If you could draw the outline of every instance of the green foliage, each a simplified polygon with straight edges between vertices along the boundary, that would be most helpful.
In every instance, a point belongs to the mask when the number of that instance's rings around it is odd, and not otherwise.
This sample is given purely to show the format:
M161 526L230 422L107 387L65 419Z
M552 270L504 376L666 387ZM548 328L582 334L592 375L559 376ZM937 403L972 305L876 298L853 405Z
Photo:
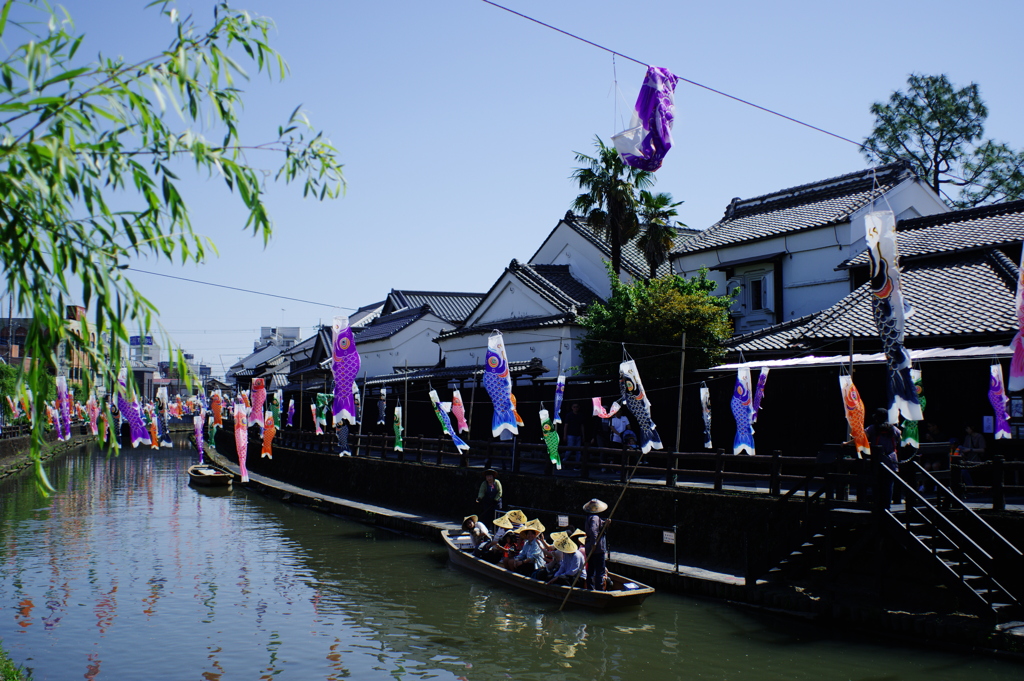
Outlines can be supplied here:
M675 384L679 377L681 333L686 332L686 368L690 370L709 367L719 363L724 354L721 343L731 336L732 326L728 311L734 295L714 296L716 283L708 278L706 269L691 278L673 275L625 284L608 267L613 291L607 303L590 304L579 321L588 332L579 345L582 372L593 374L615 374L622 359L622 343L637 362L645 384Z
M607 147L599 137L595 137L596 155L590 156L576 152L576 161L585 165L574 170L571 177L584 192L577 196L572 206L573 211L584 216L589 225L599 233L604 233L609 240L612 252L612 268L615 273L621 272L621 245L636 237L640 231L639 210L639 192L652 186L656 180L653 173L636 169L626 165L614 147Z
M45 385L56 364L56 350L62 341L86 354L91 366L106 373L99 379L113 386L130 331L147 333L156 310L126 278L126 259L141 256L178 263L201 263L214 244L193 230L189 209L179 192L177 170L194 165L196 174L220 178L247 211L245 229L267 242L273 225L264 202L264 176L245 162L244 152L254 148L276 152L283 159L279 168L266 176L289 183L302 182L303 194L321 199L337 197L345 186L335 150L297 108L266 142L246 148L237 127L246 62L272 77L285 77L288 67L268 43L271 21L218 3L207 29L163 3L154 3L169 20L169 47L137 62L99 56L95 62L84 62L77 54L82 39L64 12L40 0L5 1L0 12L0 32L4 52L0 61L0 253L7 288L33 319L23 346L29 361L20 384L33 390L37 414L44 411ZM70 323L64 320L66 305L79 295L92 320ZM35 437L33 451L37 456L42 437ZM37 419L35 433L41 436L43 419ZM220 137L208 140L204 130Z
M6 651L0 648L0 681L30 681L31 675L25 671L23 667L14 663L10 658Z
M646 227L637 239L637 245L644 254L650 268L649 273L650 279L655 277L659 266L667 261L677 235L677 227L686 226L673 219L678 215L676 208L684 202L673 202L671 194L665 193L654 194L643 189L639 195L640 217Z
M877 102L870 107L876 121L872 133L864 142L863 153L872 162L889 162L901 157L910 160L916 172L954 207L965 208L1024 197L1024 152L1015 152L1008 145L990 140L982 141L988 110L981 98L978 85L974 83L957 90L945 75L933 76L910 74L906 93L895 91L887 103ZM943 188L944 184L959 188L957 195L951 197Z

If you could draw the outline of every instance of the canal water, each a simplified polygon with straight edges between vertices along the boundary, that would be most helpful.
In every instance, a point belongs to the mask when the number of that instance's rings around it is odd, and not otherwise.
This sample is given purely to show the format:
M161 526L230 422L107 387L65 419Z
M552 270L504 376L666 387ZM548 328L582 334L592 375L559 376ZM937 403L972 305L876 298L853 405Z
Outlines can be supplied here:
M861 639L719 603L658 593L638 609L619 613L557 612L557 605L508 591L450 567L443 547L264 498L245 490L209 491L188 487L186 471L195 454L184 450L134 450L112 459L86 448L48 464L57 493L41 498L30 475L0 484L0 638L16 662L32 670L36 681L80 679L452 679L613 679L654 681L664 679L1021 679L1024 667L1011 662Z

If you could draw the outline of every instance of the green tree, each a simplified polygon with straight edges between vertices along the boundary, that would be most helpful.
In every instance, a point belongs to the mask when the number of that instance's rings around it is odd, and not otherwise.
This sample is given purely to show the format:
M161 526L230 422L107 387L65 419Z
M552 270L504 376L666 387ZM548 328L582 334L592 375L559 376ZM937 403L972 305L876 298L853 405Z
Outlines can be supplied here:
M61 341L86 353L104 381L113 385L130 328L148 331L155 309L126 278L125 259L144 255L176 263L202 262L213 243L193 231L189 210L179 192L177 170L193 165L198 174L221 178L247 211L246 228L267 242L273 227L265 206L262 172L245 163L246 147L238 132L244 62L272 77L285 77L288 66L268 42L272 21L218 3L209 26L202 28L164 3L158 3L171 28L168 47L138 61L101 57L95 62L83 61L77 53L82 39L65 13L40 0L5 1L0 12L0 31L5 51L0 65L0 255L7 287L32 320L25 342L25 356L33 358L22 371L20 385L33 389L37 414L42 412L46 380L56 364L56 349ZM301 182L304 193L322 199L339 196L344 182L336 151L298 109L257 148L277 151L282 163L270 177L287 183ZM70 326L64 321L65 305L80 296L92 319ZM37 418L32 442L41 482L47 484L37 461L43 426ZM90 332L99 340L89 344Z
M595 137L596 154L592 157L575 151L577 162L585 165L575 169L571 177L584 192L577 196L572 205L573 211L581 215L596 232L604 234L609 241L612 253L612 269L617 275L621 270L621 246L637 236L640 230L638 213L639 205L638 192L653 186L655 179L653 173L636 169L625 165L614 146L606 146L599 137Z
M900 158L909 159L919 176L956 208L965 208L1024 197L1024 153L1014 151L1006 144L983 139L988 110L981 98L978 85L974 83L958 90L945 75L934 76L910 74L906 92L894 91L887 103L877 102L870 108L876 120L871 135L865 139L862 151L871 162L888 162ZM943 188L944 184L955 188L953 197Z
M673 202L671 194L665 193L653 194L646 190L641 190L639 198L640 217L644 227L637 239L637 245L644 254L650 269L650 278L655 279L658 267L667 261L675 239L678 234L677 228L684 225L673 219L678 215L676 208L684 202Z
M685 330L687 348L686 365L689 370L717 365L725 353L722 343L732 335L732 324L728 312L733 300L733 295L715 296L716 283L708 278L706 269L691 278L673 275L625 284L608 268L613 292L607 302L590 304L579 321L587 332L579 344L582 372L601 374L615 373L622 358L622 343L637 363L646 384L676 383L679 373L681 335Z

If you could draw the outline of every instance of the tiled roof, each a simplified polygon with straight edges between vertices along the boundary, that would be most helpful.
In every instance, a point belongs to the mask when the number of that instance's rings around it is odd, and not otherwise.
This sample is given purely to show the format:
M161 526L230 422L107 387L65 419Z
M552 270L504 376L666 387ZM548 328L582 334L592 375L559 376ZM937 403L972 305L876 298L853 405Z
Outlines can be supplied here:
M906 318L905 337L908 346L922 346L931 343L948 343L951 336L971 337L982 336L997 340L1012 337L1018 327L1014 301L1017 267L997 248L913 261L902 268L901 279L903 290L915 313ZM746 353L765 352L803 352L819 348L851 337L878 342L878 333L873 320L868 284L864 284L829 309L791 321L732 338L725 344L729 349Z
M735 198L720 221L697 236L685 241L672 250L675 255L701 252L743 242L759 240L787 233L844 222L856 211L905 180L915 177L909 166L903 161L743 200Z
M621 250L622 268L635 278L645 278L649 275L650 269L645 257L634 239L622 245ZM611 260L611 247L606 236L597 232L580 216L575 215L570 211L564 216L564 222L570 226L582 236L597 247L605 258ZM689 228L679 228L679 236L675 241L675 248L693 238L693 233L703 233ZM660 266L656 272L659 277L671 273L671 264L667 261Z
M464 322L484 297L484 293L451 292L410 291L392 289L385 303L382 314L389 314L403 309L418 308L427 305L434 314L444 320L455 324Z
M924 255L1024 242L1024 200L1020 200L971 209L900 221L897 226L898 249L901 259ZM839 269L869 265L867 250L840 265Z
M493 330L505 332L509 331L556 327L576 322L576 315L570 312L548 316L524 317L518 317L486 323L470 327L463 327L444 332L438 335L436 341L468 335L483 333L488 333Z
M472 378L483 374L483 365L466 365L454 367L439 366L398 373L369 377L365 382L364 387L409 381L424 380L444 380ZM508 361L510 374L514 377L526 374L537 376L549 372L538 357L525 361Z
M562 311L569 312L573 307L580 309L591 302L598 301L600 297L572 275L568 265L532 265L513 259L506 271L512 273L525 285L539 294Z
M382 312L385 301L380 301L372 304L362 306L349 315L349 323L354 329L366 326L379 316Z
M357 346L362 343L390 337L422 318L432 311L427 304L416 308L403 310L378 317L373 323L360 330L355 337Z

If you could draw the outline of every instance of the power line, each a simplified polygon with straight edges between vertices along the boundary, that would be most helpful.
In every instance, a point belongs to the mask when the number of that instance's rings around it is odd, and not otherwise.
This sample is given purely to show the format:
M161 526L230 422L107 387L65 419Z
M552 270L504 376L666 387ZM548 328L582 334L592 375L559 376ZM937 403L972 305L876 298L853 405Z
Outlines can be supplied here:
M848 138L760 105L675 74L679 80L779 117L854 145L862 149L864 145ZM586 39L579 36L498 4L490 0L482 0L486 3L493 6L590 45L643 66L650 67L647 63Z
M316 305L338 309L357 310L357 308L343 306L299 299L289 297L230 286L172 275L165 274L147 271L131 267L131 271L169 278L183 281L242 292L309 304Z

